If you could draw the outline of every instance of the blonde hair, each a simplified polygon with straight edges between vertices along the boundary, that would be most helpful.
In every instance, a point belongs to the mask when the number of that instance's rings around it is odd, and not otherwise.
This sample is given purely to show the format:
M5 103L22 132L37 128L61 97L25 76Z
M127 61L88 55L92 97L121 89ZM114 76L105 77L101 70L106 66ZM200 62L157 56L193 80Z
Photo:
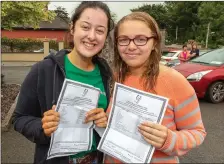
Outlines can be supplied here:
M197 50L197 43L193 42L195 43L192 43L191 47L192 45L191 49L193 49L195 45Z
M154 37L154 48L151 53L149 58L147 64L145 71L143 72L142 79L144 79L144 89L149 91L150 90L154 92L155 92L154 88L155 88L156 83L159 73L159 64L161 57L161 35L160 30L157 23L156 22L150 15L144 12L132 12L132 13L122 18L117 24L114 31L115 44L114 45L114 67L116 74L115 80L120 83L123 83L127 74L128 74L128 67L122 59L119 54L117 45L117 41L119 26L126 21L132 20L144 22L151 30Z

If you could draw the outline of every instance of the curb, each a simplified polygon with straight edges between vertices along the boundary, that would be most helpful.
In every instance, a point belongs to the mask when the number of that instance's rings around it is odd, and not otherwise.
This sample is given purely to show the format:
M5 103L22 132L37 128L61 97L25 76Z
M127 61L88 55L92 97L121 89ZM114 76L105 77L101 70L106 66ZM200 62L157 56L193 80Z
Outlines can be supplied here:
M11 119L12 119L12 115L15 109L19 95L20 91L17 95L17 96L13 104L11 105L10 109L6 115L5 119L2 121L1 126L1 132L5 132L9 131L10 125L12 124Z
M2 62L1 65L3 67L31 67L37 62Z
M32 67L33 65L34 64L21 65L8 65L2 64L1 67Z

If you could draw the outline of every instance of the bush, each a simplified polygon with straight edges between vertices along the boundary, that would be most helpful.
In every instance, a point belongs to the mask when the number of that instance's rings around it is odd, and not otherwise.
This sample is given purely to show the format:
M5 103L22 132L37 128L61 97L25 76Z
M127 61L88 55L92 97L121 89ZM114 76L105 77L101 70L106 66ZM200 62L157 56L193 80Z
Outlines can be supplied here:
M2 37L1 40L1 52L33 52L34 50L38 50L43 48L43 41L35 39L25 38L13 38L13 39L5 37ZM58 43L56 41L52 40L50 40L49 43L50 49L53 49L58 50Z
M55 40L50 40L49 43L49 47L50 49L54 49L54 50L58 51L59 46L58 48L58 42L54 41Z

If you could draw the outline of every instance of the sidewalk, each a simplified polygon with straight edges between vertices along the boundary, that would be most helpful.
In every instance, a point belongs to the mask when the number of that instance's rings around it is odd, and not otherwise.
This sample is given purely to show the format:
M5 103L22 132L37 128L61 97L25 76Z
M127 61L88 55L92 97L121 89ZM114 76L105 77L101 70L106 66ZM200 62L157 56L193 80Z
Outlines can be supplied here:
M15 132L11 124L11 129L7 132L1 132L1 163L33 163L34 147L35 145L23 136L17 132ZM31 67L31 66L26 65L22 66L19 66L14 63L8 63L6 64L1 66L2 73L5 75L5 82L8 83L21 84Z
M224 163L224 153L223 149L224 145L224 138L223 140L224 133L223 118L224 114L223 105L224 107L224 102L219 104L214 104L208 103L204 101L200 101L200 106L202 114L203 121L207 132L208 133L204 142L200 147L195 149L191 151L186 155L180 158L180 162L183 163ZM1 150L2 154L1 163L33 163L34 145L33 143L29 141L23 136L17 132L13 131L12 126L9 132L2 132L1 141ZM2 66L2 72L5 73L5 78L6 83L14 83L21 84L31 67L27 66L28 67L8 66Z
M6 76L4 76L5 83L21 84L24 80L24 79L30 70L31 68L31 66L14 66L16 65L12 66L13 65L9 66L2 66L1 69L2 73Z
M2 132L1 137L1 163L33 163L34 149L35 144L34 144L13 129L12 126L8 132Z
M14 130L12 126L8 132L2 132L1 145L2 154L1 162L4 163L24 163L22 164L29 163L33 163L33 159L34 153L35 144L31 142L23 136ZM181 159L181 163L190 163L195 162L188 158L183 158L185 159Z

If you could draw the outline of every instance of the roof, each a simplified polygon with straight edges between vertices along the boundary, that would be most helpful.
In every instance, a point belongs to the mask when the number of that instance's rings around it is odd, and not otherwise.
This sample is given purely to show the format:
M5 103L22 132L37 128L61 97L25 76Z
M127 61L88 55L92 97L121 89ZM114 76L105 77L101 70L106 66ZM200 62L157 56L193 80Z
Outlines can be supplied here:
M44 21L40 23L40 30L41 28L48 29L63 29L68 30L69 28L69 24L64 21L64 20L59 17L56 16L54 20L51 22Z
M42 21L39 25L39 28L36 30L68 30L69 28L69 24L64 21L64 20L57 16L56 16L54 20L51 22L46 21ZM25 27L21 25L22 26L13 27L13 29L33 29L33 27L29 26L25 26Z

